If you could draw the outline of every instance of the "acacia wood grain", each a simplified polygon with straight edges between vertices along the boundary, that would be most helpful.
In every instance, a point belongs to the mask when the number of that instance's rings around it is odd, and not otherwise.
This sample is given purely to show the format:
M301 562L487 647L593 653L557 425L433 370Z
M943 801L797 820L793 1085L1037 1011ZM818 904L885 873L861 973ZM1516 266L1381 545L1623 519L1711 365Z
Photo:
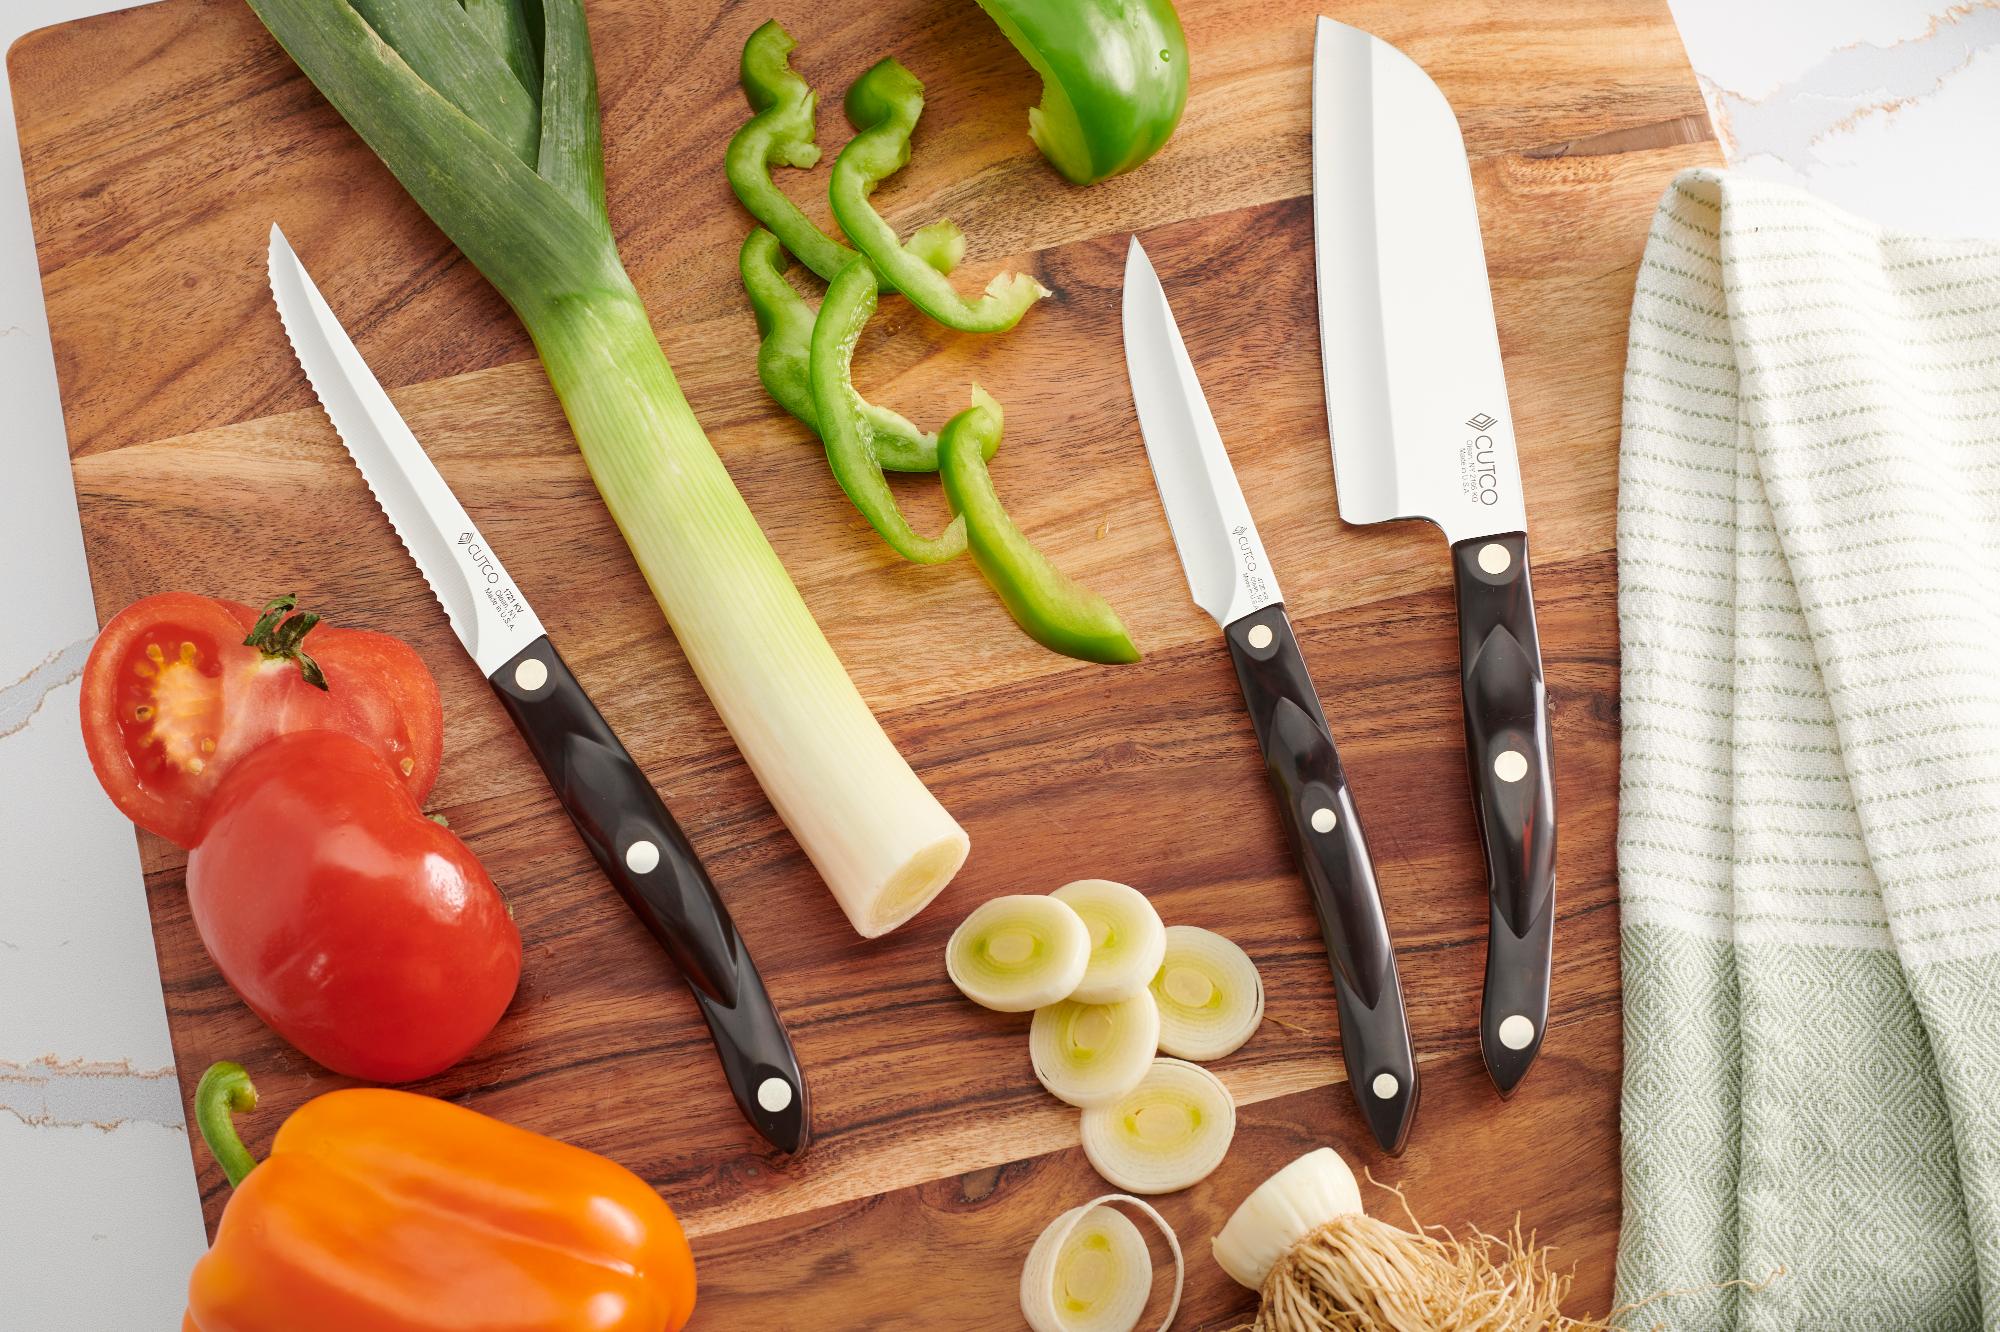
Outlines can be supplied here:
M1027 1065L1024 1023L960 1001L938 963L951 926L986 896L1103 875L1144 887L1167 919L1224 930L1263 968L1271 1021L1218 1070L1244 1103L1238 1144L1217 1176L1162 1205L1190 1252L1188 1327L1216 1326L1249 1303L1207 1259L1205 1238L1261 1175L1323 1141L1403 1188L1426 1219L1501 1228L1517 1212L1579 1266L1574 1310L1606 1308L1617 1227L1616 650L1612 505L1625 320L1652 205L1675 169L1718 159L1666 6L1658 0L1217 0L1183 5L1196 82L1182 130L1145 170L1084 191L1060 183L1021 133L1034 79L975 6L956 0L780 7L822 101L822 144L844 142L837 97L854 75L893 51L931 85L913 162L879 197L905 229L948 213L969 232L968 284L1005 265L1030 268L1056 293L1006 338L959 338L886 300L856 361L865 390L925 421L942 421L976 378L1008 407L997 484L1038 543L1117 604L1148 659L1112 670L1055 658L1018 635L967 563L924 570L894 560L847 505L800 428L765 399L754 378L754 327L733 270L746 221L722 181L721 148L742 116L735 57L763 8L593 0L613 223L671 361L738 484L889 733L974 837L973 860L936 906L884 941L858 941L761 795L679 655L591 485L521 328L235 0L173 0L31 34L9 56L80 503L100 613L170 586L248 598L295 588L336 619L409 637L437 673L447 709L447 763L433 800L510 894L527 945L520 998L473 1058L422 1088L617 1157L663 1189L695 1235L704 1291L697 1328L1014 1327L1019 1261L1047 1217L1096 1191L1069 1111L1038 1091ZM1336 518L1314 329L1307 119L1312 16L1321 8L1406 47L1453 98L1472 154L1532 518L1563 827L1553 1023L1540 1064L1510 1102L1493 1096L1476 1051L1485 881L1465 789L1448 552L1425 524L1346 528ZM778 1168L735 1114L694 1007L663 957L602 880L312 403L263 289L263 235L280 221L377 372L709 864L792 1027L814 1094L820 1139L805 1160ZM1405 1158L1372 1152L1341 1078L1325 955L1265 789L1255 741L1215 627L1190 603L1138 439L1117 330L1125 234L1144 231L1274 561L1374 846L1427 1092ZM234 998L200 950L183 899L181 853L141 838L175 1049L185 1088L213 1057L244 1058L267 1097L248 1135L259 1150L290 1108L340 1082L287 1049ZM218 1170L196 1150L211 1225L226 1196ZM926 521L942 512L931 483L897 483ZM825 174L785 176L810 202Z

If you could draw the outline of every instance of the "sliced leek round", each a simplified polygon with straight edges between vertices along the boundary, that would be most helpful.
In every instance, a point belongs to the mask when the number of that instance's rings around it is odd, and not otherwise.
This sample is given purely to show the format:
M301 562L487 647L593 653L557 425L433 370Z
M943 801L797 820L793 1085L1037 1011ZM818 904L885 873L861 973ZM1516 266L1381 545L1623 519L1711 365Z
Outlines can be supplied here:
M1084 976L1091 952L1089 929L1077 913L1056 898L1038 895L1011 895L994 898L972 911L954 932L947 946L947 972L958 989L976 1004L1001 1012L1025 1012L1067 999Z
M1165 930L1155 909L1143 893L1125 884L1095 879L1072 882L1049 894L1074 910L1088 926L1091 944L1090 961L1082 982L1071 996L1080 1002L1101 1004L1121 1001L1139 994L1158 971L1165 948Z
M1179 925L1166 929L1164 960L1150 983L1161 1017L1160 1051L1165 1054L1198 1062L1219 1059L1239 1049L1259 1027L1264 1013L1264 994L1258 969L1242 949L1226 937L1198 927Z
M1358 1186L1353 1172L1333 1149L1323 1147L1301 1156L1266 1180L1241 1203L1212 1242L1215 1259L1236 1282L1254 1290L1260 1289L1273 1266L1283 1259L1300 1241L1340 1215L1363 1212Z
M1059 1099L1081 1108L1114 1101L1140 1083L1158 1051L1159 1013L1149 991L1142 989L1136 997L1113 1004L1087 1004L1069 1000L1037 1009L1030 1029L1030 1052L1035 1074L1044 1087Z
M1139 1194L1163 1194L1187 1188L1209 1175L1223 1159L1232 1141L1236 1123L1235 1103L1227 1088L1210 1071L1179 1059L1158 1058L1135 1088L1110 1103L1083 1110L1080 1139L1087 1157L1100 1176L1117 1187Z
M1173 1295L1159 1331L1166 1332L1177 1313L1184 1279L1184 1259L1174 1231L1157 1211L1138 1198L1111 1193L1061 1214L1040 1234L1024 1266L1021 1284L1021 1307L1032 1332L1129 1332L1136 1327L1151 1292L1152 1258L1138 1228L1112 1204L1130 1206L1147 1216L1164 1237L1173 1256L1175 1272Z

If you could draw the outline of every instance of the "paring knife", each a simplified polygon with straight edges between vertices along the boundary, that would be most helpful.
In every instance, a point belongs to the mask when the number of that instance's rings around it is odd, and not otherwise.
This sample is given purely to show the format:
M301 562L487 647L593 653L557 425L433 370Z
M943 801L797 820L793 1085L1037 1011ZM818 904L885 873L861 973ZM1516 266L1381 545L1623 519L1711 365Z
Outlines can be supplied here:
M1144 443L1193 598L1223 629L1291 845L1306 881L1333 968L1344 1061L1354 1096L1377 1141L1391 1154L1401 1152L1418 1102L1419 1081L1396 967L1371 858L1330 729L1285 611L1277 583L1157 275L1135 236L1128 251L1123 300L1123 331L1127 366Z
M681 828L553 647L535 614L417 441L331 311L278 227L272 226L268 261L271 289L294 352L348 452L449 618L452 627L531 748L582 839L614 886L680 968L709 1026L736 1103L754 1128L781 1152L799 1153L810 1139L809 1095L790 1040L731 918Z
M1468 765L1489 874L1490 922L1480 1038L1486 1067L1503 1096L1515 1089L1538 1053L1546 1029L1553 934L1556 833L1548 712L1528 565L1525 507L1470 169L1454 112L1434 82L1409 57L1368 33L1321 17L1315 35L1312 146L1317 295L1327 402L1340 514L1351 524L1424 517L1444 529L1455 573Z

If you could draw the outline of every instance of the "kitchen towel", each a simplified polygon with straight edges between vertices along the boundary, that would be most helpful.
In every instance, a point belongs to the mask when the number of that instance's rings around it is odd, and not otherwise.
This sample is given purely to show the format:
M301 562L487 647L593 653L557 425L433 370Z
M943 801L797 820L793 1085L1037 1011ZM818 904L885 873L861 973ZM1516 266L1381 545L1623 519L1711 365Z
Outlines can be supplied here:
M1632 1328L1898 1332L2000 1328L2000 245L1885 233L1801 192L1724 172L1681 175L1662 199L1638 278L1625 389L1618 521L1623 738L1619 840L1625 1009L1623 1299L1683 1290L1626 1318Z

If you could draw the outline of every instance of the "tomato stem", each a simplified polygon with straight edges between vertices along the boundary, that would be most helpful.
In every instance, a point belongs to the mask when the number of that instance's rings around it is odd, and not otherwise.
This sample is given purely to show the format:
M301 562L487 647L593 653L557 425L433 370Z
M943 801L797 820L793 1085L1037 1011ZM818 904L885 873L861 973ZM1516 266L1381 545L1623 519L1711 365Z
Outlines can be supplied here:
M195 1116L198 1128L209 1149L223 1168L232 1187L238 1186L258 1164L243 1143L234 1126L233 1114L253 1112L258 1102L258 1094L243 1065L230 1061L219 1061L208 1068L200 1079L195 1096Z
M321 620L317 613L296 611L298 599L296 594L286 594L270 600L244 641L244 645L258 648L267 658L294 661L307 683L324 691L329 688L320 665L302 648L303 639Z

